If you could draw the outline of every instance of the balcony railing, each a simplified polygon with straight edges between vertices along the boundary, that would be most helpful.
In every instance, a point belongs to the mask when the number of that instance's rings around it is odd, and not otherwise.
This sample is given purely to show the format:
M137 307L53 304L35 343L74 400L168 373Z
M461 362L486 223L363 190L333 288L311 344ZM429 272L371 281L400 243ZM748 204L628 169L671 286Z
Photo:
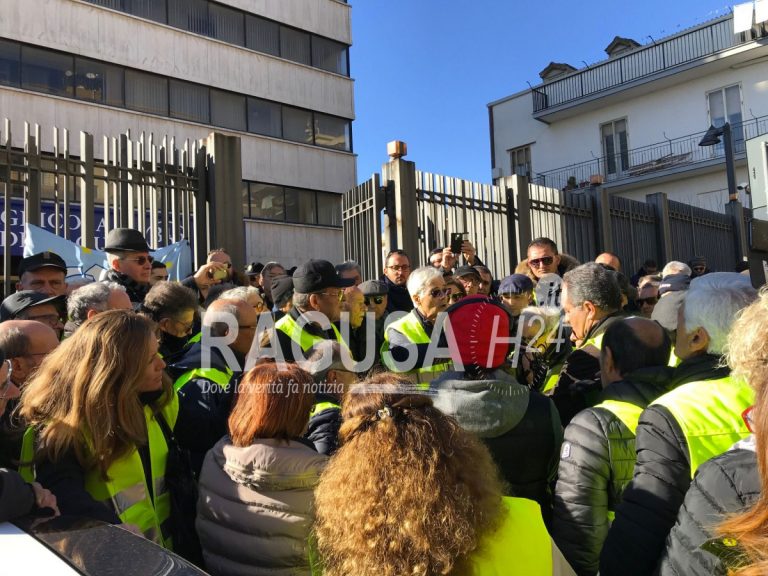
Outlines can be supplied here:
M750 31L734 34L732 16L728 16L701 27L649 44L624 55L615 57L570 74L562 78L545 83L532 89L533 113L537 114L561 105L579 100L588 96L621 86L683 64L691 62L706 56L761 37L765 37L767 32L765 24L758 25Z
M715 146L702 147L698 145L706 131L629 150L556 169L539 173L532 179L536 184L558 189L576 189L598 184L615 182L653 174L659 174L674 168L691 167L724 156L724 148L722 143ZM745 140L768 133L768 115L732 124L734 154L741 154L745 153Z

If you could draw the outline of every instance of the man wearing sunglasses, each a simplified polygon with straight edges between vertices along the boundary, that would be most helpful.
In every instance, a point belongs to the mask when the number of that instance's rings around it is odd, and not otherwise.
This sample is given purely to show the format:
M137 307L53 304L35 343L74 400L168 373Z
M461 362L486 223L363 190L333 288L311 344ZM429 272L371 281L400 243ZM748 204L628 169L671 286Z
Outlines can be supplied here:
M375 317L375 349L378 354L384 341L384 328L388 298L388 287L386 283L378 280L370 280L360 284L359 289L362 293L364 297L364 302L369 313L373 313Z
M53 329L60 340L64 330L64 319L66 315L66 301L64 296L48 297L44 294L32 291L20 291L9 296L0 303L0 323L15 319L22 320L33 320L46 325Z
M142 233L138 230L127 228L115 228L108 233L105 244L105 250L110 268L106 279L124 287L132 303L137 306L142 302L150 287L150 280L153 258L149 253L150 249Z
M543 276L547 274L556 274L562 277L564 273L578 266L578 262L570 256L563 254L559 254L557 244L549 238L541 237L532 241L529 245L527 251L527 263L532 279L537 281Z

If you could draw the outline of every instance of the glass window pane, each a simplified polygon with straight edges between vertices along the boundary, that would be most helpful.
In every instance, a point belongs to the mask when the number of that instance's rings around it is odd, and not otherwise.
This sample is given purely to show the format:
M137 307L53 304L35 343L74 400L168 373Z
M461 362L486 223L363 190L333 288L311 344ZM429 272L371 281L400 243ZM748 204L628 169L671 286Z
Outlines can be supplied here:
M345 45L325 38L314 36L312 39L312 65L318 68L339 74L348 75L347 64L347 48Z
M285 188L285 201L286 221L291 222L310 224L316 224L315 192L290 188Z
M725 121L725 111L722 91L720 90L710 93L708 96L709 100L710 122L714 125L718 127L723 125Z
M157 76L132 70L125 70L125 106L130 109L159 115L168 116L168 86L167 79Z
M254 98L248 98L248 131L256 133L276 137L282 137L281 124L281 105L276 103L266 101Z
M21 49L19 44L4 40L0 40L0 84L4 85L19 86L20 82L20 55Z
M315 113L315 143L320 146L328 147L340 150L350 151L351 147L350 130L350 122L347 120L322 114Z
M123 91L123 68L81 58L76 58L75 93L76 98L120 107L124 106Z
M210 123L209 110L209 89L206 87L175 80L170 80L170 116L176 118L209 124Z
M255 183L250 183L250 218L261 218L281 221L285 220L284 192L282 187L265 184Z
M280 33L280 56L286 59L305 64L309 66L311 62L310 55L310 38L309 34L301 31L281 26Z
M283 138L290 140L309 144L313 144L312 114L311 112L286 106L283 106L282 114L283 116Z
M222 41L242 46L244 45L244 17L242 12L230 8L215 4L209 4L210 35Z
M243 131L246 131L246 101L244 96L239 95L212 89L211 92L211 125Z
M330 226L342 226L341 194L317 192L318 214L318 224Z
M253 16L246 15L246 46L251 49L273 55L279 56L280 52L280 41L279 24Z
M725 92L726 108L729 121L732 124L740 123L742 121L740 87L737 85L726 87Z
M163 23L165 23L167 19L166 0L123 0L125 12L144 18Z
M246 181L242 181L242 186L241 191L243 207L243 215L246 219L250 217L250 210L249 187L249 183Z
M209 35L208 0L168 0L168 23L169 25L203 35Z
M72 97L73 93L74 74L73 57L27 46L22 46L22 88L46 93Z

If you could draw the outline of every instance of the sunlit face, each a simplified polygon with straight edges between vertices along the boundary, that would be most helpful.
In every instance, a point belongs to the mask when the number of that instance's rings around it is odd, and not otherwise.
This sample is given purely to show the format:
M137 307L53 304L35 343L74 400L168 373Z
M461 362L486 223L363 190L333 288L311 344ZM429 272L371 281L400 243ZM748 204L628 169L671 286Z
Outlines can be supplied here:
M544 275L550 273L557 273L559 262L560 264L560 256L554 253L550 246L542 246L534 245L529 248L527 256L528 260L528 266L536 278L540 278Z
M29 346L23 355L13 358L14 367L13 376L14 383L20 388L49 354L56 349L59 344L59 338L56 332L46 324L32 324L24 328L24 332L29 340Z
M512 316L519 316L524 308L529 305L530 301L531 292L525 292L518 294L506 293L500 294L502 303Z
M478 294L479 290L480 282L479 278L473 274L468 274L456 278L462 285L464 288L467 296Z
M64 329L64 324L62 320L58 309L52 303L45 303L30 307L24 314L24 319L38 321L51 327L56 333L59 339Z
M385 276L393 283L399 286L405 286L411 271L410 262L408 257L401 254L392 254L387 260L384 272Z
M362 325L367 309L364 296L358 289L347 289L345 292L345 301L342 306L345 311L349 312L350 316L350 324L353 329L359 328Z
M257 314L260 314L266 311L266 307L265 303L263 299L260 295L253 293L249 293L247 299L248 304L254 309Z
M641 287L639 291L637 302L641 315L646 318L651 318L652 313L658 300L658 288L651 283L647 283Z
M570 298L567 284L563 284L561 299L565 316L565 322L571 326L572 330L572 340L577 341L583 341L590 327L589 318L589 313L584 303L578 306L574 306Z
M465 294L459 287L454 284L448 283L446 287L450 290L450 294L448 296L448 301L449 305L454 304L463 298Z
M61 269L49 266L30 271L24 272L17 284L17 290L30 290L50 296L66 295L67 291L67 284L65 280L65 274Z
M142 284L148 284L151 273L151 260L148 252L130 252L116 260L113 265L117 271L127 276L136 282Z
M368 312L373 312L377 320L381 318L386 311L388 300L387 294L383 295L370 295L364 297L364 303L366 304Z
M150 342L150 355L145 360L143 377L138 388L138 392L150 392L162 389L162 379L166 365L162 358L158 355L158 341L153 337Z
M444 311L449 305L448 295L450 291L445 284L445 280L441 277L436 277L429 281L418 294L414 295L413 299L420 313L429 321L434 321L439 313Z
M164 318L160 321L159 325L162 331L176 337L183 337L188 336L192 332L194 325L194 309L188 309L180 312L177 316L173 317Z
M484 295L489 296L491 291L492 277L489 273L479 270L480 277L480 281L478 284L478 293Z
M159 282L167 281L169 277L168 271L166 267L151 268L150 281L150 285L154 285Z

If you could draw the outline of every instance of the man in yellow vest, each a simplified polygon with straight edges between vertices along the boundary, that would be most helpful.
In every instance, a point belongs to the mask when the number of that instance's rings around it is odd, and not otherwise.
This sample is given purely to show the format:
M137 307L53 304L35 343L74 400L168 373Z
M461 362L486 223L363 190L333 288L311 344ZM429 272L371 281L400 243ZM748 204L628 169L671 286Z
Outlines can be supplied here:
M590 262L577 267L564 274L561 299L565 320L571 327L571 340L574 344L574 349L566 358L555 389L551 394L560 414L563 425L567 425L576 413L596 403L601 389L599 356L603 334L610 324L621 317L621 292L615 272L598 263Z
M632 478L635 461L635 432L640 414L647 405L668 390L673 369L666 366L672 344L665 330L656 323L644 318L634 317L613 322L604 333L601 352L602 402L577 414L565 430L565 440L562 447L554 503L553 536L562 552L579 574L597 574L600 554L610 523L623 491Z
M293 308L275 324L275 334L280 350L275 352L276 359L288 362L306 359L311 348L323 340L333 340L343 343L341 335L333 323L339 321L341 312L341 304L344 298L344 288L354 285L354 280L341 278L332 263L325 260L310 260L297 268L293 275Z
M174 431L181 445L190 450L193 467L199 473L205 455L221 437L227 433L227 423L236 387L238 383L256 332L258 319L256 311L245 301L220 299L214 301L208 308L203 318L203 338L192 346L186 354L167 370L174 379L174 387L179 397L179 417ZM213 346L207 336L230 340L228 344L222 347ZM230 318L229 323L222 322L222 316Z
M679 381L684 382L652 403L640 416L636 436L637 461L632 481L625 490L601 555L600 572L603 576L652 574L660 559L667 536L674 523L694 473L703 462L722 453L750 433L741 414L754 403L754 393L747 383L730 377L726 368L719 368L715 362L723 353L730 328L738 312L752 302L757 295L748 278L736 273L712 273L692 281L679 312L675 351L682 361L675 371L673 386Z

